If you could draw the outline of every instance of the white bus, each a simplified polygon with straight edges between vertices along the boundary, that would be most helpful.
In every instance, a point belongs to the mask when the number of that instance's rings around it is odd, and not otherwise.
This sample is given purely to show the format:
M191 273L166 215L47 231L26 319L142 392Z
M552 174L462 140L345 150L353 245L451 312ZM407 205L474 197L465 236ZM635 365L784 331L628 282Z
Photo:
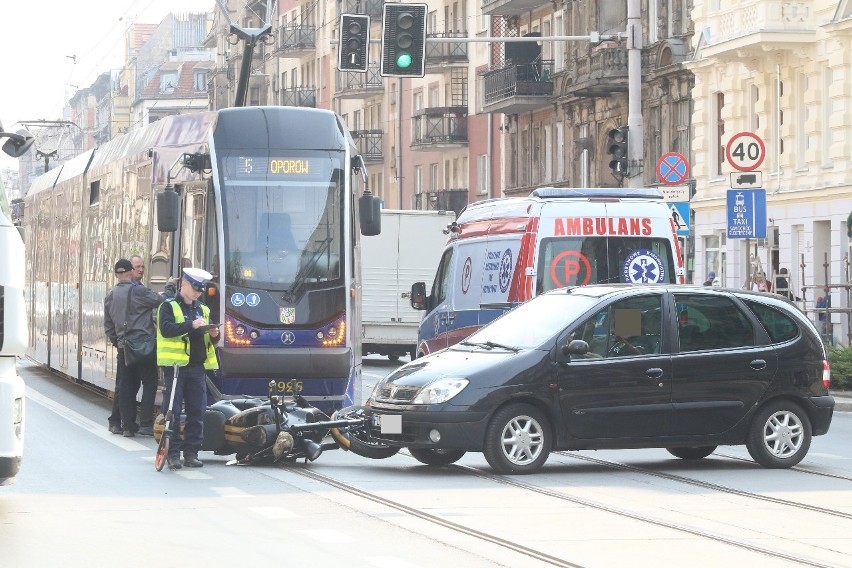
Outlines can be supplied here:
M10 206L3 183L0 177L0 486L13 483L22 463L25 407L24 396L24 384L17 371L16 358L25 354L28 339L24 295L24 244L18 229L13 225ZM3 145L3 151L13 157L21 157L33 143L33 137L24 130L16 134L4 132L0 125L0 138L9 138Z

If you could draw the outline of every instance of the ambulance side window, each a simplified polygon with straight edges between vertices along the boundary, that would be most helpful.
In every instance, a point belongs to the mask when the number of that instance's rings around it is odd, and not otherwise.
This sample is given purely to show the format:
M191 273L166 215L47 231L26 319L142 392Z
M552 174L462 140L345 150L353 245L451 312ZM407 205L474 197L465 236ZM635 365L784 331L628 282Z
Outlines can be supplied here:
M431 300L430 307L434 308L440 304L446 299L450 282L450 275L454 250L452 248L445 251L443 255L437 271L431 294Z

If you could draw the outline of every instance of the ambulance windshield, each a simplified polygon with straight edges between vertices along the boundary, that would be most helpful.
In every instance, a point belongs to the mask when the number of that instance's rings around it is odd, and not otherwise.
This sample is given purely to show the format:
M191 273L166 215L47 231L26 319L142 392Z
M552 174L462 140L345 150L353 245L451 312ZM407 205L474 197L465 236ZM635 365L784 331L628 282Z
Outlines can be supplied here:
M537 267L537 295L560 287L601 283L657 284L675 282L675 271L670 241L662 238L632 236L620 237L596 236L561 236L542 239Z

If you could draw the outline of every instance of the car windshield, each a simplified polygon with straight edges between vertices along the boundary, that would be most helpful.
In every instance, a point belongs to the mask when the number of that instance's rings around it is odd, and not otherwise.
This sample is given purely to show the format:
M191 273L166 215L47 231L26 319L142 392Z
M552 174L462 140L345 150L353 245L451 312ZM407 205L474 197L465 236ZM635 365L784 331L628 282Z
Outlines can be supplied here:
M497 345L519 349L531 349L539 347L546 341L555 336L599 302L599 298L575 293L559 293L550 295L543 295L519 306L483 328L466 339L465 344Z

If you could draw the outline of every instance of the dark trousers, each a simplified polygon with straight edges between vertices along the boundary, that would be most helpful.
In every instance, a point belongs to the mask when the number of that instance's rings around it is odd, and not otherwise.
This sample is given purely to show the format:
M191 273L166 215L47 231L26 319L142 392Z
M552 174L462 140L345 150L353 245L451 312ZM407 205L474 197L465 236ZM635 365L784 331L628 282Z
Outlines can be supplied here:
M173 414L173 430L179 433L180 415L180 410L183 404L185 412L183 441L177 436L173 437L169 449L169 456L175 458L179 456L179 452L183 451L185 455L197 455L203 445L203 438L204 414L206 410L207 395L205 370L202 364L191 364L178 369L178 376L173 405L175 410ZM174 367L163 367L165 388L163 405L168 405L174 380Z
M140 363L129 367L125 365L123 351L119 348L118 355L118 369L117 374L120 378L118 399L122 426L124 430L136 431L139 427L136 422L137 416L137 409L136 398L141 385L142 393L140 412L140 427L153 427L153 412L157 386L157 371L156 360Z
M120 399L120 391L121 373L119 368L117 367L115 386L112 403L111 413L108 418L108 422L109 426L116 426L121 428Z

